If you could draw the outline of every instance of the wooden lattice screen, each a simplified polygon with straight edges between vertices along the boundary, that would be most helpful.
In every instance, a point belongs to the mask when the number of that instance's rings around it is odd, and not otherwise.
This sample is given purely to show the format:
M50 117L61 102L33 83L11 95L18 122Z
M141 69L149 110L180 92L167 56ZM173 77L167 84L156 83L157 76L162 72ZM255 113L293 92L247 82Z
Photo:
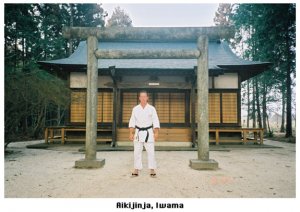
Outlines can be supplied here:
M222 115L223 123L236 123L238 122L237 117L238 110L237 112L237 93L222 93Z
M220 93L209 93L209 123L219 123L221 122L220 117Z
M185 93L170 93L170 123L185 123Z
M71 99L70 116L70 121L73 122L85 122L85 118L86 112L85 114L86 96L86 92L80 91L73 91L71 94Z
M84 91L73 91L71 94L70 121L74 123L76 122L80 123L84 123L85 121L86 109L85 111L86 101L86 92ZM97 118L97 122L104 123L102 122L107 123L112 122L113 116L113 93L111 92L98 92L98 99Z
M213 92L215 93L209 93L209 123L216 123L214 124L223 123L237 123L238 121L238 114L237 97L237 93L221 93ZM195 109L196 115L196 123L198 122L197 117L198 119L197 94L196 97L196 101L195 99L196 105ZM223 122L221 122L221 108L222 110L222 116ZM221 94L222 94L222 109L221 106ZM192 113L191 116L193 115Z
M133 107L137 105L137 93L129 92L124 92L123 95L123 100L122 107L123 105L122 112L122 118L123 122L129 122L129 118L130 119Z
M107 123L112 122L113 118L113 93L111 92L99 92L98 95L98 99L97 118L97 122L103 123Z
M161 123L169 123L170 119L169 115L170 109L170 104L169 93L156 93L155 98L155 107L157 111L158 116Z

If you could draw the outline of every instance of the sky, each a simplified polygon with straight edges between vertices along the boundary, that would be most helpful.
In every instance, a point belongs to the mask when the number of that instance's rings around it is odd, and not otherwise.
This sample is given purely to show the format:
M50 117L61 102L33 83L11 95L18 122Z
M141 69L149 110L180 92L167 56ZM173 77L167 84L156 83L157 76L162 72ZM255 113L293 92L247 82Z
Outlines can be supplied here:
M193 27L206 26L214 26L213 19L216 11L218 7L218 4L144 4L109 4L105 3L101 6L103 6L104 10L108 12L108 17L106 17L106 21L110 18L113 12L114 8L118 6L125 11L129 15L133 22L133 26L138 27L178 27L189 26Z

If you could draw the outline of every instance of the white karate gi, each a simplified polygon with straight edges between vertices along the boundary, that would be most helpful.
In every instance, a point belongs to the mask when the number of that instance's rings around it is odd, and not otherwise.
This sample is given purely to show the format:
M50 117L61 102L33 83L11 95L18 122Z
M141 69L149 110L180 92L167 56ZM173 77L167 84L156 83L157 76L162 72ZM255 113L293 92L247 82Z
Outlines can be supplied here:
M142 169L142 155L143 147L144 145L147 152L148 162L148 169L156 169L156 164L154 148L154 133L153 129L156 128L160 128L160 125L156 110L153 106L147 103L144 108L139 104L133 108L131 117L129 123L129 128L135 128L134 141L134 168L140 170ZM140 131L135 127L144 128L151 126L154 126L146 131ZM147 135L147 131L148 131L149 135L147 143L145 140Z

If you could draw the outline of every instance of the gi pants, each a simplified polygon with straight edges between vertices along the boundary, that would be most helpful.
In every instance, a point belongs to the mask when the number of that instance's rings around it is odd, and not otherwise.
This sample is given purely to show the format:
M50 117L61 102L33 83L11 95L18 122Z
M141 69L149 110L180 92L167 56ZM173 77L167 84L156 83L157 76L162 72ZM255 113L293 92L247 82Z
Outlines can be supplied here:
M144 145L147 153L148 163L148 169L156 169L156 164L154 146L154 142L139 142L138 140L134 140L134 168L140 170L142 170L142 155L143 147Z

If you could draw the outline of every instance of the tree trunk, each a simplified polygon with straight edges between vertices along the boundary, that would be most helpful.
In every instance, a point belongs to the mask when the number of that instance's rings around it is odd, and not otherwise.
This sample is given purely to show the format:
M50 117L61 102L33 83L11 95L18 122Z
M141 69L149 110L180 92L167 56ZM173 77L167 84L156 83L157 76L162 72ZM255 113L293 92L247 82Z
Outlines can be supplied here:
M33 135L34 138L38 138L39 136L40 131L43 127L43 125L45 117L45 106L40 112L37 119L37 123L35 127L34 126Z
M25 76L24 81L24 88L25 104L23 110L25 111L25 115L23 116L22 123L22 133L25 137L26 136L28 132L27 133L28 128L28 124L27 120L28 116L28 109L27 94L27 81Z
M18 54L18 47L17 49L18 44L17 39L18 41L17 36L18 35L17 28L17 24L16 26L15 41L14 52L15 56L14 54L14 71L18 70L17 69L17 62L18 56L17 58Z
M286 49L287 58L286 83L286 110L286 133L285 137L292 137L292 101L291 80L291 64L290 53L290 49L289 38L287 34L286 39Z
M27 115L24 115L22 119L22 135L26 136L27 134L27 128L28 130L27 123Z
M26 38L22 37L22 66L23 70L25 66L25 39Z
M256 96L255 94L256 99L256 103L257 113L259 128L262 128L261 113L260 108L259 95L258 84L258 80L256 76L255 80L255 84Z
M60 109L60 105L58 105L57 108L57 126L59 126L61 121L61 116Z
M269 134L271 133L270 124L269 126L269 121L268 114L266 114L266 117L268 126L268 130Z
M249 80L247 80L247 128L249 128L249 124L250 114L250 91L249 84Z
M281 89L282 97L282 112L281 117L282 115L281 123L280 132L284 132L285 130L285 108L286 102L285 98L286 98L284 94L285 94L284 83L282 83L282 91Z
M70 4L70 27L73 27L73 23L74 9L74 4ZM69 57L73 52L73 43L72 38L69 38Z
M256 113L255 104L255 90L254 79L252 79L252 84L253 84L252 88L253 90L252 94L253 92L252 99L252 119L253 121L252 126L254 128L256 128L256 116L255 111Z
M263 117L263 122L264 134L268 133L267 132L267 113L266 98L266 84L267 83L263 82L263 99L262 103Z
M44 109L45 113L44 111L44 117L45 117L43 121L44 121L43 125L46 126L47 116L47 104L44 105Z

